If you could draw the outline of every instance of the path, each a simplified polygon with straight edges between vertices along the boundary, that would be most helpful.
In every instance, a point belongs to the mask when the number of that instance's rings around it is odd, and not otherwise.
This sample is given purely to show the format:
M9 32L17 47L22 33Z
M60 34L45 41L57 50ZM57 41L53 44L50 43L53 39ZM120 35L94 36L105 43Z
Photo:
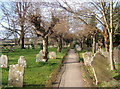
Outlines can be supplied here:
M77 54L77 52L76 54L74 49L70 49L69 53L68 51L68 56L66 57L67 59L66 60L68 61L65 62L61 76L59 76L59 85L56 86L63 87L86 87L86 83L83 78L82 73L80 70L81 65L78 61L79 57Z

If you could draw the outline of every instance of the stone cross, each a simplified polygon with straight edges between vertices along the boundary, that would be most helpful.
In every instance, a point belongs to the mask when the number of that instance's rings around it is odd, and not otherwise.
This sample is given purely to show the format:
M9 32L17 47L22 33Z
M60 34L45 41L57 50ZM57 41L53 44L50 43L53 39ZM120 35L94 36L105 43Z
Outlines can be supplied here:
M7 55L1 55L0 60L0 68L7 68L8 66L8 59Z
M9 86L18 87L23 87L23 83L24 71L24 67L21 65L17 64L15 65L10 65L8 79L8 84Z
M18 64L24 66L22 67L26 67L26 60L24 56L20 56L20 58L18 60Z

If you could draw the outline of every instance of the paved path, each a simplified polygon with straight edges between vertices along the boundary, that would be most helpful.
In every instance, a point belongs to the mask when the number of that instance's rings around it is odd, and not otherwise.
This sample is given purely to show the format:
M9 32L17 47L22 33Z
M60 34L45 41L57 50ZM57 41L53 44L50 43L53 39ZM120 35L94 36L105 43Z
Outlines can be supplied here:
M62 76L60 76L59 88L60 87L86 87L86 83L83 78L82 73L80 70L80 68L81 64L78 62L79 56L78 57L77 52L76 54L74 49L70 49L70 51L68 53L67 60L64 65L64 69L62 70L64 70L62 74Z

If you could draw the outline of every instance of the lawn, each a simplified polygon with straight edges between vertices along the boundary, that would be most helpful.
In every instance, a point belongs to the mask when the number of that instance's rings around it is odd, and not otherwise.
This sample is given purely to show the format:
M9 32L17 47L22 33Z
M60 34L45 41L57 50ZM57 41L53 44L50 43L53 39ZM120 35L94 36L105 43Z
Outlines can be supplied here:
M20 56L25 56L25 57L27 61L27 68L25 69L24 80L24 89L28 89L27 88L31 89L33 86L33 89L36 87L40 87L43 86L43 87L45 86L45 82L50 78L50 76L52 73L58 66L61 62L62 58L65 54L67 52L67 48L63 48L62 52L61 53L57 52L57 48L49 48L49 52L51 51L55 51L57 54L57 59L49 59L49 61L47 63L43 62L38 62L40 63L35 62L36 54L39 53L40 49L15 49L15 52L7 53L2 53L8 56L9 58L9 65L13 64L17 64L17 62ZM7 69L2 69L2 83L3 87L6 87L8 83L8 74L9 68L5 68Z

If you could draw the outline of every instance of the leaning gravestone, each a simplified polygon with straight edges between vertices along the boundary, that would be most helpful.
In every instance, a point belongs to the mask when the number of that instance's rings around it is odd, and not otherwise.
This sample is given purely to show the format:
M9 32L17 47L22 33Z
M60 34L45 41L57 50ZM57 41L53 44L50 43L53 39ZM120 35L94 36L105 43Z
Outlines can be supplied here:
M93 62L93 58L94 54L91 52L86 52L82 54L83 56L85 66L86 65L91 65L92 60Z
M79 45L75 45L75 47L77 51L81 51L82 49Z
M23 87L23 81L24 71L24 67L21 65L18 64L14 65L10 65L9 73L8 78L8 84L9 86L18 87Z
M56 59L56 52L50 52L49 54L49 58L52 59Z
M20 56L20 58L18 60L18 64L24 66L22 67L26 67L26 60L24 56Z
M100 53L98 51L95 55L91 64L93 69L94 75L96 80L96 84L100 83L104 81L109 81L113 78L112 77L109 70L108 71L109 67L109 63L108 58L107 58Z
M113 49L113 58L115 62L116 63L120 63L120 50L119 49L115 49L114 51Z
M0 60L0 68L7 68L8 66L8 59L7 55L1 55Z

